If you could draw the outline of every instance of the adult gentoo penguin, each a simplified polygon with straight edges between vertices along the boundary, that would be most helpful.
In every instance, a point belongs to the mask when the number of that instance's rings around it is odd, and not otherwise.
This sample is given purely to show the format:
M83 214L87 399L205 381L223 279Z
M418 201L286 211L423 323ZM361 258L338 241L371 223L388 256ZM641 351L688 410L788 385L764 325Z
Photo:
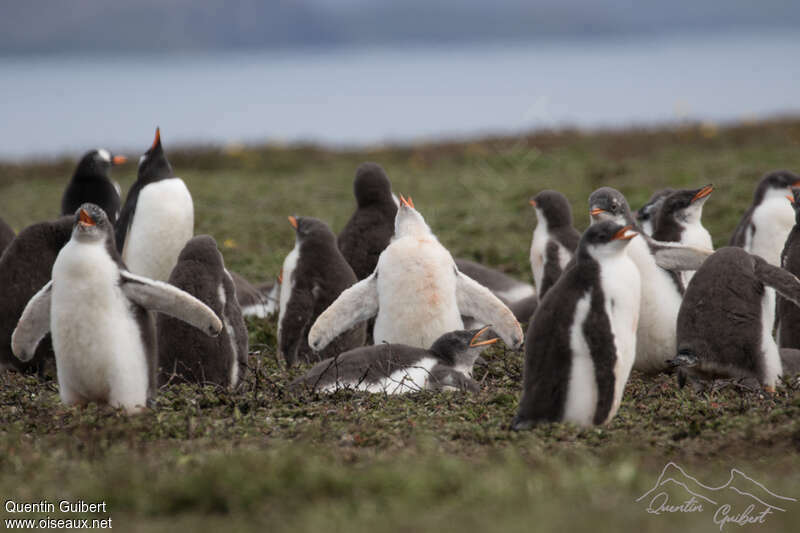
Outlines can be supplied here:
M156 360L155 333L151 310L179 317L210 335L217 335L222 327L220 320L205 304L176 287L131 274L125 270L113 242L113 229L104 211L94 204L84 204L76 213L71 239L60 251L53 266L52 279L28 302L11 339L12 352L23 361L29 361L42 337L51 331L61 399L66 405L83 404L93 401L107 403L134 412L145 406L147 398L154 392Z
M113 155L107 150L100 148L86 153L80 161L62 197L62 203L61 214L72 216L83 203L93 203L104 209L111 223L115 224L120 211L120 197L118 185L111 181L110 176L112 167L127 162L127 157L120 155Z
M0 256L3 252L13 240L15 237L15 233L13 229L0 217Z
M526 341L523 394L518 411L511 426L516 430L527 429L539 423L563 421L586 425L607 423L616 413L635 358L636 333L640 301L640 279L638 269L625 252L626 245L638 234L630 232L631 227L608 221L594 224L582 236L577 252L575 265L566 271L541 302L528 327Z
M292 382L291 387L296 388L303 386L319 391L330 392L343 388L366 391L375 393L400 394L429 389L457 389L476 393L480 387L472 378L473 366L481 351L499 339L495 338L482 339L488 327L479 330L449 332L439 337L428 350L401 344L383 344L358 348L319 362L303 376Z
M580 234L573 226L572 212L568 200L561 193L551 190L543 190L530 200L530 204L534 209L537 215L537 225L533 233L530 251L530 261L538 298L542 298L550 287L555 283L568 263L572 260L580 238Z
M206 384L214 384L231 388L236 387L247 366L248 344L248 333L238 301L234 284L214 239L206 234L191 238L179 255L178 261L169 278L170 284L190 294L208 306L222 321L224 326L219 336L211 337L182 321L166 315L159 315L157 319L158 371L159 386L171 382L183 381Z
M397 211L397 206L392 195L390 182L383 168L376 163L366 162L358 167L353 187L357 205L356 210L338 236L338 246L342 254L352 268L359 280L366 278L374 271L381 253L390 242L394 228L393 224Z
M800 308L784 298L778 297L777 302L776 315L778 332L777 341L781 348L793 348L800 349ZM791 203L795 211L795 224L788 237L781 255L781 266L795 276L800 276L800 189L793 189L793 194L787 198Z
M658 212L665 198L674 192L674 189L666 188L657 191L652 195L648 202L636 211L635 216L638 225L642 232L652 237Z
M411 201L401 197L401 203L395 222L394 238L381 255L374 273L343 292L317 319L308 335L309 346L316 351L322 350L336 337L356 324L376 316L375 326L373 334L375 343L401 343L426 349L445 332L463 329L462 315L472 317L485 324L490 324L509 347L518 348L523 340L521 328L510 310L490 291L459 271L450 253L441 245Z
M780 266L780 258L786 239L794 224L794 210L785 197L791 194L791 188L800 186L800 176L788 171L783 170L769 173L762 178L755 191L752 205L748 209L731 237L730 245L742 247L748 252L758 255L774 266Z
M768 295L767 287L773 288L796 305L800 305L800 281L786 270L772 265L759 256L748 253L739 247L726 247L718 250L704 262L695 274L686 292L677 321L677 354L671 363L681 368L681 373L696 378L754 378L767 387L774 387L783 370L778 347L772 336L774 302Z
M70 216L50 221L37 223L23 229L8 247L0 259L0 293L2 297L0 308L0 370L11 369L23 372L37 372L45 375L48 366L53 360L53 351L49 335L41 341L33 357L24 363L14 356L11 350L11 336L28 301L51 279L52 267L61 248L69 241L74 217Z
M295 231L295 246L283 262L281 291L279 301L278 336L278 351L285 359L288 365L292 365L299 361L313 362L362 345L365 341L365 326L353 324L335 335L336 339L323 353L316 353L308 347L308 331L317 318L343 291L357 282L356 276L336 245L336 237L326 224L315 218L290 216L289 221Z
M129 191L116 227L116 245L131 273L162 281L167 280L181 250L193 234L194 212L192 198L183 180L175 176L162 148L159 129L157 129L152 147L140 158L137 179Z

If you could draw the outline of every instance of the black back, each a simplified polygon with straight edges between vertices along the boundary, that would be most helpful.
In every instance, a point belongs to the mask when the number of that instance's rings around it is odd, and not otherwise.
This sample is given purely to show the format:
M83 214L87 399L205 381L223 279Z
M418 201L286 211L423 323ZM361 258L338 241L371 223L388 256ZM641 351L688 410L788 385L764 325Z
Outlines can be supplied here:
M646 221L651 220L655 226L655 221L658 215L658 211L666 197L675 192L674 189L668 188L655 191L646 204L643 205L635 214L636 220L639 225L643 225Z
M13 229L0 217L0 257L3 252L13 240L15 237L15 233Z
M232 366L239 363L240 377L247 364L248 337L245 323L239 306L233 281L226 272L223 259L215 240L207 235L199 235L189 240L179 256L178 261L170 276L170 283L194 296L210 307L225 324L218 337L209 337L203 332L178 319L161 314L157 318L159 357L158 381L160 386L168 382L186 382L229 386ZM224 293L225 301L220 300L219 292L220 285ZM227 325L233 330L233 340Z
M394 221L397 211L397 207L391 195L391 185L385 172L379 164L367 162L358 167L354 184L354 192L357 202L357 209L338 236L338 248L355 273L358 280L366 278L375 270L379 256L389 243L394 233Z
M116 244L118 251L122 251L127 233L134 216L139 194L146 185L174 177L174 174L161 144L159 129L156 129L156 137L153 144L144 155L139 164L137 178L128 193L116 226Z
M800 308L778 294L777 299L777 308L776 317L778 325L780 346L784 348L795 348L800 349ZM800 189L793 189L795 216L795 224L786 241L781 257L781 266L795 276L800 276L800 204Z
M107 161L99 155L98 150L92 150L83 156L63 194L61 211L61 215L72 215L83 203L93 203L105 211L112 225L114 225L120 210L120 196L110 178L112 161Z
M761 179L754 192L753 201L751 205L745 213L734 231L729 242L730 246L734 246L743 247L745 243L747 232L752 222L752 216L755 209L764 199L767 192L770 188L785 188L795 186L800 182L800 176L785 170L781 170L768 173Z

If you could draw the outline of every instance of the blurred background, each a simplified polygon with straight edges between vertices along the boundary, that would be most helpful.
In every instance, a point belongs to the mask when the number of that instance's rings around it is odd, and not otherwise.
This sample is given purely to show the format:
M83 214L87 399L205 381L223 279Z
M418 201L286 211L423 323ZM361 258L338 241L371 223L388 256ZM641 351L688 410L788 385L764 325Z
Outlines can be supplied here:
M99 144L136 154L147 147L158 124L168 145L319 142L334 147L408 143L566 127L590 128L656 124L695 120L717 125L798 113L797 83L800 78L800 3L778 0L691 0L655 1L591 0L276 0L115 0L30 0L24 3L4 0L0 12L0 158L17 160L80 153Z

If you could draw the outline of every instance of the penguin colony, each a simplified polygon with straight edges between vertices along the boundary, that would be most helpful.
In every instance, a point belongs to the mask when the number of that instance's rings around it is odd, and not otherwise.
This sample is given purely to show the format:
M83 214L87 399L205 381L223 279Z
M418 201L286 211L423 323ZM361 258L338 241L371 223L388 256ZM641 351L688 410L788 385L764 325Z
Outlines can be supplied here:
M532 285L472 261L450 255L411 198L393 194L387 172L377 163L364 163L355 171L354 190L356 209L338 237L325 222L309 216L288 216L296 241L274 283L257 287L228 268L213 236L194 236L195 211L188 185L172 171L157 128L152 145L139 160L137 178L123 201L110 172L127 159L100 148L84 154L63 194L60 218L35 224L17 233L0 218L0 287L5 297L0 309L0 370L41 373L54 363L61 399L67 406L102 402L134 413L146 408L161 387L180 381L236 388L247 370L249 339L244 316L263 318L277 313L277 352L287 365L314 365L285 388L290 391L332 392L343 388L383 394L402 394L425 390L480 391L472 370L482 351L501 340L507 349L525 351L521 401L510 427L519 431L541 423L565 421L584 426L607 423L617 414L631 370L675 373L680 386L721 378L743 380L772 392L780 378L800 370L800 195L800 177L785 170L764 175L728 246L714 252L710 233L702 226L702 210L714 187L659 190L634 214L621 192L604 186L588 196L589 228L582 234L574 228L571 205L561 192L543 189L529 200L538 220L529 244Z

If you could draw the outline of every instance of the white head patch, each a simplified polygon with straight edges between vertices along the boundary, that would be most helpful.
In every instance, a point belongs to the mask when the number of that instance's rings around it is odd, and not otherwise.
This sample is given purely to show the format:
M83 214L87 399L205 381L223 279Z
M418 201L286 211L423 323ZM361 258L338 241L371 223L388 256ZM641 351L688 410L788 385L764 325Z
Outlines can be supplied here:
M110 153L106 150L102 148L99 148L96 150L99 157L103 160L109 163L111 162L111 157Z

